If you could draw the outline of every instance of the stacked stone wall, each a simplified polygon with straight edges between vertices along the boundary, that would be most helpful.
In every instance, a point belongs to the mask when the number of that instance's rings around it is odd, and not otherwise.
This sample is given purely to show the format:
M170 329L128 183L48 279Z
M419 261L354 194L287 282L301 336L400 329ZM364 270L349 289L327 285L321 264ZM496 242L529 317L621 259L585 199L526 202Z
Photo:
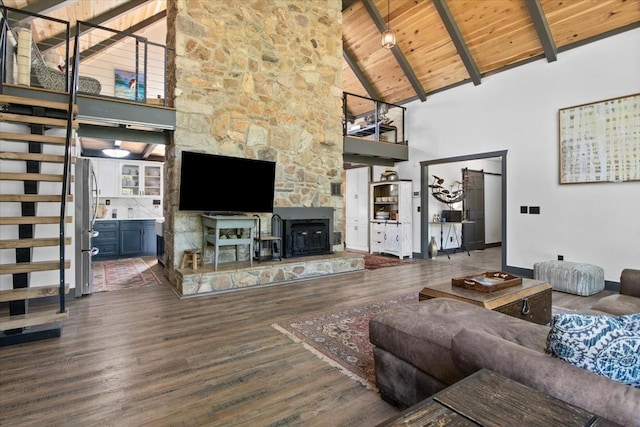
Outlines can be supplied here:
M177 127L172 145L167 148L165 168L165 241L170 280L181 259L183 249L202 247L202 228L199 213L178 211L181 151L185 150L271 161L276 161L275 207L335 207L334 231L341 231L343 221L343 202L341 196L331 196L331 183L342 181L342 83L341 0L178 0L167 3L168 44L176 47L175 67L167 73L177 117ZM202 182L202 197L215 197L217 185L233 185L234 180L261 178L247 176L239 171L225 182ZM262 224L271 224L266 215Z

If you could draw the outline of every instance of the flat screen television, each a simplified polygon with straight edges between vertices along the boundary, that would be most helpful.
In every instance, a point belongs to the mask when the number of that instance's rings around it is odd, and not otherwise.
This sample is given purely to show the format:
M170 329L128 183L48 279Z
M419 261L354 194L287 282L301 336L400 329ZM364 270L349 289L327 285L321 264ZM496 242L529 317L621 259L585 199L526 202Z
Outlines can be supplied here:
M273 213L276 162L250 159L186 151L182 151L179 202L179 211L202 211L215 214L261 213Z

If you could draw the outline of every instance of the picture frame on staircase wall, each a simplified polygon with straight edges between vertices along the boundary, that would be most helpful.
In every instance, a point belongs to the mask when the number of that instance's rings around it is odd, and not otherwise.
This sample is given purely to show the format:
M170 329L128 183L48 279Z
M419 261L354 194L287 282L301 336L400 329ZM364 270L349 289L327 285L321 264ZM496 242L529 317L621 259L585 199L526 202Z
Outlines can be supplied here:
M640 93L566 108L559 109L559 184L640 181Z

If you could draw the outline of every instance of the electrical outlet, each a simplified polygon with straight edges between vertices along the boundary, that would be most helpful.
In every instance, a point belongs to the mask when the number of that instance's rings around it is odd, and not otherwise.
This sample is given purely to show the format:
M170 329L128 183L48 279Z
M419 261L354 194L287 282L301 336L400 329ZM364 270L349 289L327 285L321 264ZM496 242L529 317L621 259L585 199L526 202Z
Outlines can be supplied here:
M450 237L450 242L453 242L453 237Z
M105 203L108 207L110 205L110 201L111 200L107 199L106 198Z
M538 206L529 206L529 213L532 214L540 214L540 207Z
M562 255L558 255L557 258L557 260L562 261L564 260L564 256Z

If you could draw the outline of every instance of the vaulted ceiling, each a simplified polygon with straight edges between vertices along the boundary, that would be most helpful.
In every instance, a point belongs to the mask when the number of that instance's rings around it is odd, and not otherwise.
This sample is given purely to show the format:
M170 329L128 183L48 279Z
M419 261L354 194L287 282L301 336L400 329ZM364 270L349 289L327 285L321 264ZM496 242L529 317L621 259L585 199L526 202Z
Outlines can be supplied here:
M640 0L342 0L343 16L343 91L401 105L416 99L427 101L430 95L464 84L480 85L486 76L535 60L562 61L562 53L567 50L602 38L640 27ZM124 31L138 32L145 27L166 18L166 0L0 0L4 5L74 22L80 20ZM397 45L390 50L380 47L381 32L388 26L397 32ZM40 37L52 37L43 33Z
M432 94L464 84L480 85L486 76L535 60L544 59L549 62L562 61L562 52L572 48L640 26L640 0L343 0L343 85L344 91L398 104L417 99L424 101ZM390 28L396 31L397 45L390 50L380 47L381 32L387 27L387 21Z

